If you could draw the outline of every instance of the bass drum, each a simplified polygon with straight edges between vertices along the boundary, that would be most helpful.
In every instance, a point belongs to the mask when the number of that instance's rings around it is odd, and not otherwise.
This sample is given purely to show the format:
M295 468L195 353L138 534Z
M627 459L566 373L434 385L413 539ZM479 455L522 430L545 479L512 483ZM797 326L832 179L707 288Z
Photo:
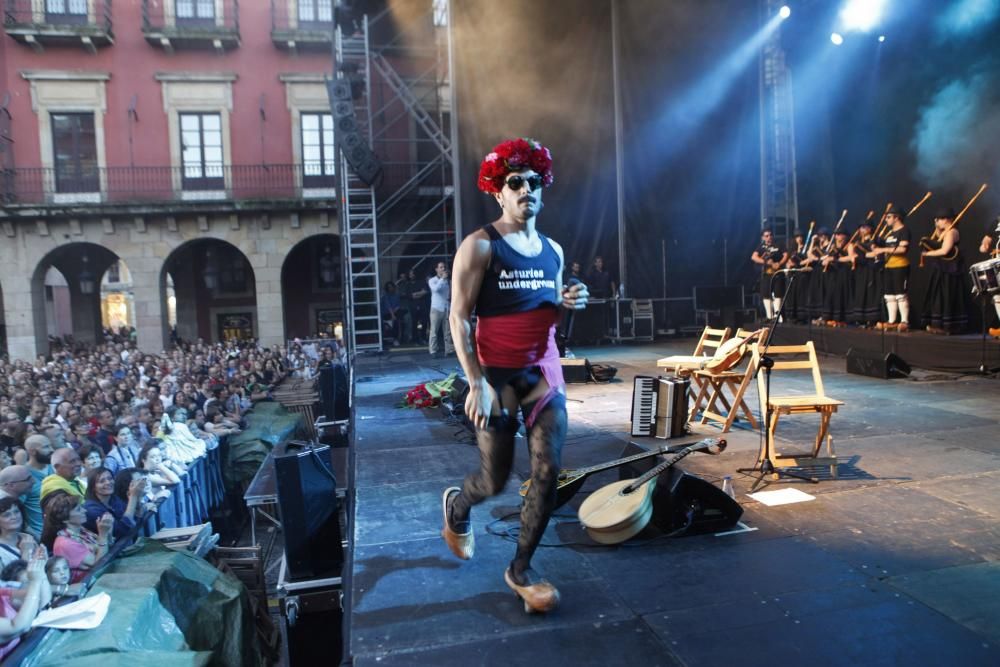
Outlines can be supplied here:
M1000 258L995 258L971 265L969 271L972 278L974 292L978 294L985 295L1000 293Z

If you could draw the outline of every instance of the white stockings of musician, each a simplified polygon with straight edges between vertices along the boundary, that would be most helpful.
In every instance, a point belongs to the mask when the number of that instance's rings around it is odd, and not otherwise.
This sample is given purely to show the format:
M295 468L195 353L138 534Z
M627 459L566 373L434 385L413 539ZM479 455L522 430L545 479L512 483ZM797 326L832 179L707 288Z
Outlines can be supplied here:
M770 319L774 317L774 312L772 302L770 299L764 299L763 304L767 318Z
M777 316L780 313L782 300L779 298L775 298L772 300L773 306L772 305L773 312L773 316Z
M904 295L897 295L897 300L900 316L900 322L909 324L909 303L907 295L903 294Z
M898 307L896 299L896 295L886 295L885 298L888 314L887 323L895 323L898 311Z
M994 307L995 307L998 318L1000 320L1000 294L998 294L993 296Z

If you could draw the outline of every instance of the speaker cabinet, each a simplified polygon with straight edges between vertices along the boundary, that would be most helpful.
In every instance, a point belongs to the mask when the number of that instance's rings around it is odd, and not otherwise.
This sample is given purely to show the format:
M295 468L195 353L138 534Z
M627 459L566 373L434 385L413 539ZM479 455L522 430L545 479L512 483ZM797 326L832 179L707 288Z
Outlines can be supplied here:
M911 371L910 365L894 353L888 353L882 354L877 352L850 348L846 356L846 371L849 373L884 379L890 379L907 377Z
M326 421L338 421L350 419L349 394L349 382L346 370L342 364L334 363L319 366L319 390L322 415L326 417Z
M653 515L650 523L655 529L680 536L725 531L735 526L744 511L738 503L713 484L683 470L676 465L659 474L653 496ZM619 479L635 479L665 460L661 456L638 460L619 468ZM634 443L629 443L622 452L622 458L646 452L646 449Z
M584 358L583 359L577 358L574 359L560 358L565 383L585 383L589 381L590 377L590 373L588 360Z
M330 446L313 447L308 443L293 440L279 445L274 451L274 461L277 496L284 538L287 573L291 581L326 576L339 576L343 561L342 537L335 477L332 466Z

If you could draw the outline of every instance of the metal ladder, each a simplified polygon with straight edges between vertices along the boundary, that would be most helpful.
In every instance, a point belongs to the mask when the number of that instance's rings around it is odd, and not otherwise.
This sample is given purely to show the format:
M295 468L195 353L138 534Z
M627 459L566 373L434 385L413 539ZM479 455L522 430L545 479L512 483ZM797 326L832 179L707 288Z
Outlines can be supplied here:
M349 353L381 352L383 348L380 301L381 295L377 217L374 187L365 184L357 177L347 161L343 151L339 149L339 184L341 229L344 248L347 309ZM365 84L363 95L353 101L358 131L365 136L370 146L372 139L370 109L370 83L368 33L368 22L366 16L361 25L360 33L344 36L339 25L335 34L336 64L339 78L344 78L343 65L356 65L358 76L363 76Z

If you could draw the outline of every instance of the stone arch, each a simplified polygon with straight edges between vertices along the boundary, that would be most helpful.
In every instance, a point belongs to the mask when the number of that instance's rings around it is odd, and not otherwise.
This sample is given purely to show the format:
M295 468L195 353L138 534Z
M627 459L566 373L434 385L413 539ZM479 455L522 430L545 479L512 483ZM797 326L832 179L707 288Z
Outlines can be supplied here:
M167 323L168 303L168 285L173 288L176 301L176 338L187 341L198 340L215 341L230 337L259 337L260 331L257 314L257 283L254 267L243 249L223 239L210 237L202 237L184 242L173 248L163 263L159 277L162 319L166 341L170 334Z
M338 234L320 233L299 240L287 253L281 267L281 290L284 318L284 333L286 338L313 337L321 333L335 335L338 325L342 327L345 314L344 308L343 273L341 238Z
M45 282L48 271L53 267L65 278L69 295L69 305L73 339L78 343L91 344L103 342L101 322L101 308L99 282L108 267L119 259L118 255L106 246L89 242L73 242L57 246L45 254L36 265L32 274L31 287L33 298L33 314L36 349L40 352L49 351L48 328L49 313L47 308L48 298Z

